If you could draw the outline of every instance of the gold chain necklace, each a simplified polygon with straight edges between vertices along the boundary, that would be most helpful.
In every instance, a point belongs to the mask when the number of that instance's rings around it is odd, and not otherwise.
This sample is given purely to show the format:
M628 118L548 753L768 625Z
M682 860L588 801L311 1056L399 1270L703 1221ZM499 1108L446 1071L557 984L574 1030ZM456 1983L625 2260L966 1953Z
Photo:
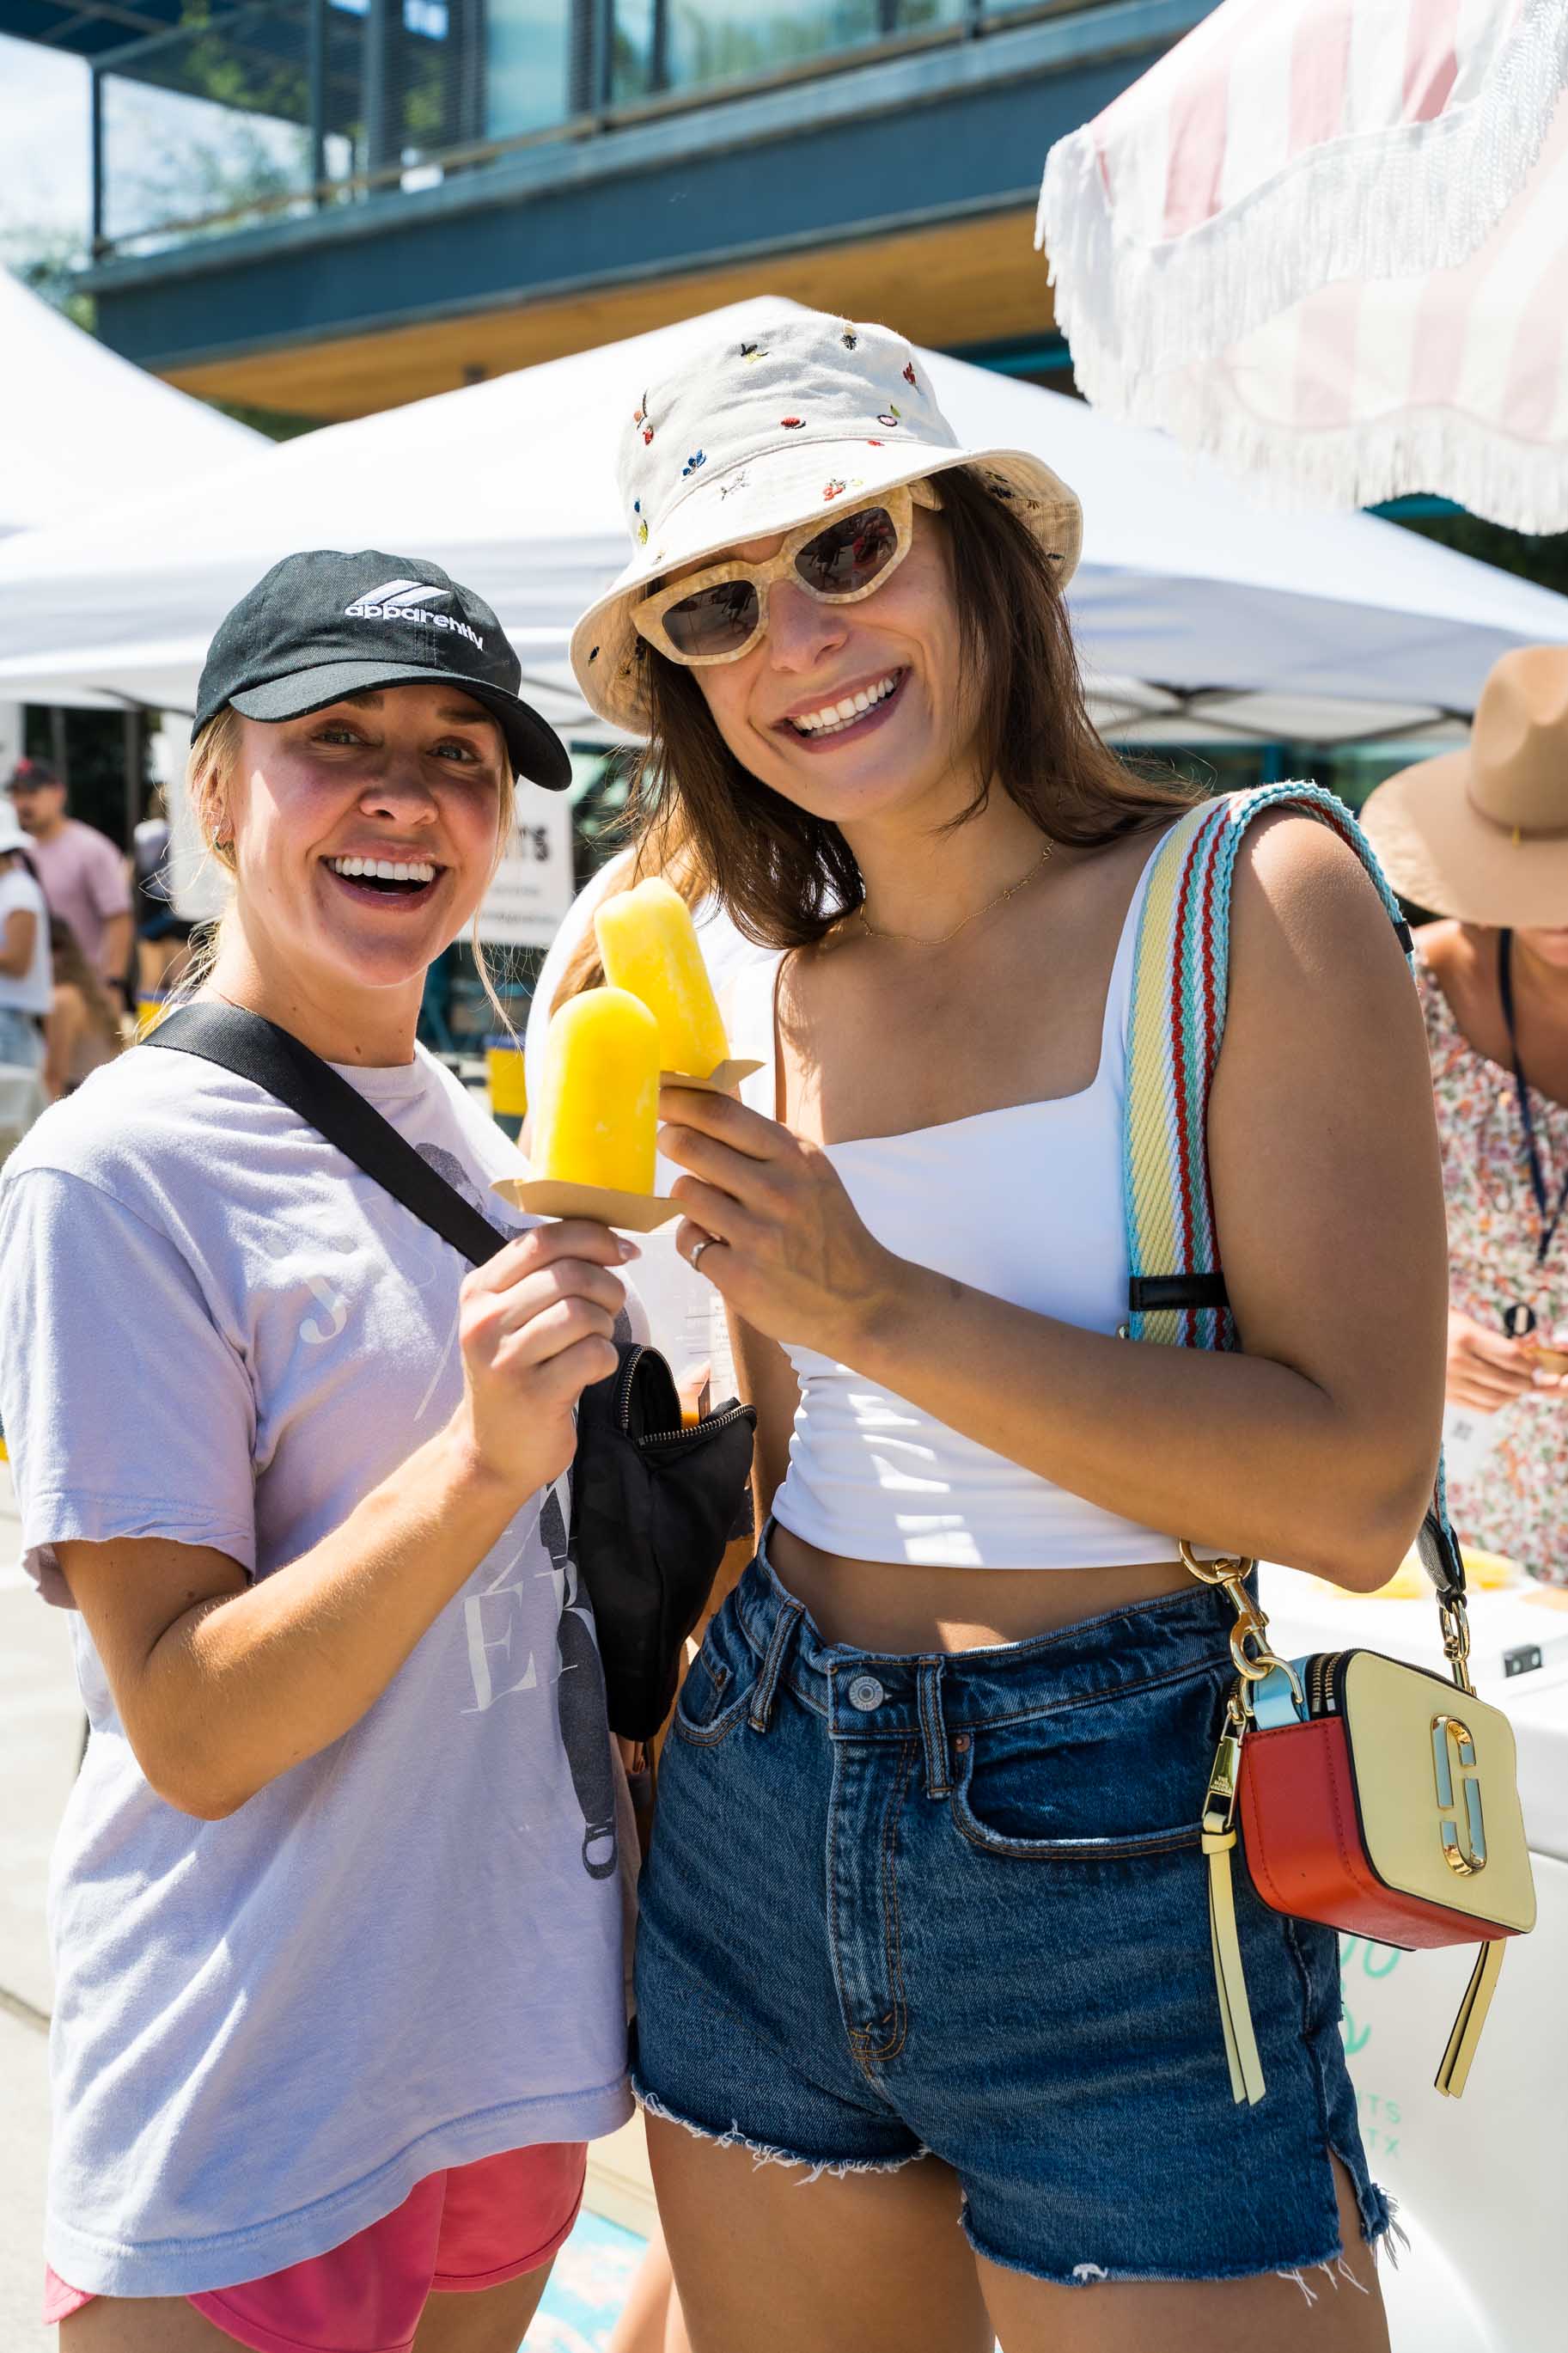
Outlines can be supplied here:
M1036 877L1052 854L1056 844L1047 839L1038 857L1026 872L990 901L943 934L933 938L872 926L867 919L863 904L857 912L861 930L868 938L887 940L931 946L942 946L970 925L1007 902Z

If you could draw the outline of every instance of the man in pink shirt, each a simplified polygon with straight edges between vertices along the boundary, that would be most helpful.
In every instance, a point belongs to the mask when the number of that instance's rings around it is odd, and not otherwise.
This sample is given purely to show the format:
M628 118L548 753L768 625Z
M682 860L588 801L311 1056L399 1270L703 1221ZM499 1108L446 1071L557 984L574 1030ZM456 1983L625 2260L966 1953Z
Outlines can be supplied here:
M123 1001L132 934L131 896L124 859L112 842L98 829L66 815L66 787L53 768L41 760L18 759L5 788L28 840L29 852L51 913L64 918L72 927L89 964Z

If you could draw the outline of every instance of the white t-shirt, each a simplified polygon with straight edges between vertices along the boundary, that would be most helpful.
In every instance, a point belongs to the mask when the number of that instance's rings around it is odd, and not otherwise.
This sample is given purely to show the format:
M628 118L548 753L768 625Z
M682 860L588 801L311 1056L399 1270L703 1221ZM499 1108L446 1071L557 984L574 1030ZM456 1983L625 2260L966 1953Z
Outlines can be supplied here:
M357 1725L220 1821L195 1821L158 1799L138 1767L80 1616L72 1639L92 1736L58 1839L49 1896L58 1985L51 2042L55 2110L46 2253L72 2285L120 2296L194 2294L259 2276L326 2251L395 2208L422 2177L516 2147L597 2137L627 2118L617 1794L590 1613L567 1552L565 1482L528 1504ZM0 1407L19 1490L26 1561L48 1599L69 1606L56 1552L64 1540L155 1536L218 1548L258 1578L305 1555L450 1417L461 1396L458 1254L262 1090L189 1055L143 1046L98 1071L31 1130L0 1184ZM342 1073L500 1227L523 1225L488 1188L517 1165L514 1149L441 1067L422 1052L410 1066Z
M0 871L0 937L12 913L31 913L35 917L33 944L27 970L20 976L0 973L0 1007L41 1017L48 1012L52 998L52 968L47 907L40 886L25 868L15 863Z
M637 1271L637 1288L648 1316L652 1340L679 1377L689 1366L706 1361L711 1365L712 1396L715 1403L734 1394L735 1377L722 1301L711 1284L675 1250L675 1224L638 1238L643 1255ZM591 878L564 916L541 971L531 1005L525 1039L528 1100L537 1103L542 1089L551 1006L571 956L591 924L594 910L635 854L627 849ZM780 952L757 945L741 933L716 902L703 901L693 916L705 963L722 1012L737 975L759 964L776 965ZM665 1193L680 1170L661 1157L657 1164L656 1190Z

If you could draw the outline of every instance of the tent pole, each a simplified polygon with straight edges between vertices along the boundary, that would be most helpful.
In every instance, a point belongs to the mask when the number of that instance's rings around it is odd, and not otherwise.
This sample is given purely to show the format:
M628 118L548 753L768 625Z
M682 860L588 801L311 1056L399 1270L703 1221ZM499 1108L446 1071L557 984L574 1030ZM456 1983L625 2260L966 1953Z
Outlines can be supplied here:
M142 817L142 714L139 706L127 707L122 715L122 733L125 771L124 807L124 839L128 853L133 847L134 830Z

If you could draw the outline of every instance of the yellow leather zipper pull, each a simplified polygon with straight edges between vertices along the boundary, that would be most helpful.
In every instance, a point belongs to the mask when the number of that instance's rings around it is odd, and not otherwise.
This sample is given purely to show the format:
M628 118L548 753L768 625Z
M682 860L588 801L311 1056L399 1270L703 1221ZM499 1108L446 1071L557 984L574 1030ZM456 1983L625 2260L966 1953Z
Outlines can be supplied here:
M1500 1938L1482 1944L1434 2084L1442 2095L1458 2098L1462 2094L1502 1965L1505 1939Z
M1233 2101L1256 2105L1264 2095L1266 2087L1252 2022L1236 1918L1231 1859L1236 1841L1234 1813L1245 1712L1234 1695L1227 1704L1227 1718L1212 1768L1202 1821L1201 1848L1206 1859L1212 1955Z

